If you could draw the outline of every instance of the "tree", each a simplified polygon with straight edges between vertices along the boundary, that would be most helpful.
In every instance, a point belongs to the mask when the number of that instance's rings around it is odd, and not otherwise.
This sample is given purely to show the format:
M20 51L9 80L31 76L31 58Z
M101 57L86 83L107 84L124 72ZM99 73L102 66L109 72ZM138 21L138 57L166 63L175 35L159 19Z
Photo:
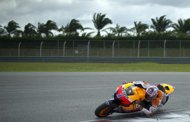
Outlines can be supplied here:
M178 22L173 24L172 27L173 27L175 32L179 33L183 33L186 34L189 30L190 32L190 19L183 19L185 20L179 19Z
M43 33L47 35L45 36L48 36L48 33L46 25L43 23L38 23L38 29L37 29L39 34L42 35Z
M49 20L45 23L47 24L42 23L38 23L38 31L41 35L43 32L46 36L47 37L51 36L49 35L53 36L53 32L52 34L51 30L57 30L58 29L57 25L54 21L50 20Z
M5 34L5 30L0 24L0 36L3 36Z
M133 31L134 29L137 35L138 36L142 35L142 32L143 34L146 30L147 29L150 27L148 25L141 22L142 21L138 22L135 21L134 24L134 28L132 28Z
M90 38L91 36L94 32L87 32L89 33L85 32L84 33L83 32L81 36L83 37Z
M101 13L95 13L93 16L93 20L92 20L94 25L98 32L97 33L97 37L100 37L101 35L100 31L107 25L109 24L113 24L112 23L111 19L107 18L106 19L106 15Z
M123 32L124 33L127 33L127 28L123 26L121 26L117 24L116 23L116 27L110 27L110 29L114 35L118 37L122 37Z
M165 15L162 16L158 18L157 16L156 19L151 18L153 19L151 19L152 23L151 28L153 28L156 32L161 33L165 31L166 31L167 28L171 27L171 25L172 21L168 19L164 18L167 16Z
M57 25L54 21L50 20L49 19L46 23L47 30L49 31L53 30L57 30L58 29Z
M37 34L36 29L36 28L33 24L29 23L26 25L25 24L24 30L24 34L27 36L35 36Z
M7 26L3 27L7 30L7 32L10 34L8 35L13 34L17 33L18 30L16 29L20 28L19 24L13 20L12 20L10 21L9 21ZM20 32L20 31L19 30L19 32Z
M62 32L63 30L66 34L67 35L78 35L80 34L76 31L79 30L84 30L83 26L81 25L79 20L73 19L69 22L71 23L69 23L64 27L62 27Z

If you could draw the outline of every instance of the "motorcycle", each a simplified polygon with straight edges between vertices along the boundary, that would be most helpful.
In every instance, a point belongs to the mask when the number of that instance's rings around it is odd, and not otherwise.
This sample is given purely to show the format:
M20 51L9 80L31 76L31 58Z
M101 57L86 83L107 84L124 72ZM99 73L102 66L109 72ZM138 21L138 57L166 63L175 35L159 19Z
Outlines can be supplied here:
M129 105L122 104L121 99L121 93L126 94L124 95L128 97L127 98L135 99L133 98L136 97L132 95L131 90L132 83L125 83L127 84L118 86L116 92L114 93L114 97L108 100L97 107L95 111L95 115L98 117L107 117L107 116L112 114L113 113L131 113L138 112L142 110L144 106L148 106L144 104L148 104L145 102L144 101L143 105L137 101L133 102ZM160 84L157 84L158 89L165 93L166 96L164 102L163 100L162 105L164 105L166 104L168 100L170 95L174 92L175 88L171 85L164 83ZM146 86L142 86L142 84L139 84L140 86L146 88ZM143 93L141 90L139 93ZM122 88L125 87L126 87L126 89ZM124 99L123 97L122 99Z

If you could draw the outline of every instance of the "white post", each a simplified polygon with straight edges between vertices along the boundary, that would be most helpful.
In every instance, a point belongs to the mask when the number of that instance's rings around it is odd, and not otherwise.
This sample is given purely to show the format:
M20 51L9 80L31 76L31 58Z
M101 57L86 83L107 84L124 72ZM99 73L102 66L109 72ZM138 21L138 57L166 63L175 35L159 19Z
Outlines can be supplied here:
M137 40L133 40L133 48L132 46L133 55L131 56L135 56L136 54L135 41Z
M182 50L181 52L182 47L182 43L180 39L179 44L179 57L182 57L182 52L181 54Z
M148 40L148 58L150 55L150 40Z
M115 39L112 44L112 57L116 56L115 55Z
M43 40L40 44L40 58L42 56L42 52Z
M137 56L139 59L140 55L140 46L141 40L139 40L138 45L138 52Z
M164 54L163 54L165 58L166 54L166 40L164 40Z
M57 40L57 54L59 57L59 40Z
M87 57L89 57L90 53L90 41L88 41L87 50Z
M63 46L63 56L65 56L65 52L66 48L65 50L66 46L66 41L64 41Z
M20 52L21 42L21 40L18 45L18 56L20 56Z

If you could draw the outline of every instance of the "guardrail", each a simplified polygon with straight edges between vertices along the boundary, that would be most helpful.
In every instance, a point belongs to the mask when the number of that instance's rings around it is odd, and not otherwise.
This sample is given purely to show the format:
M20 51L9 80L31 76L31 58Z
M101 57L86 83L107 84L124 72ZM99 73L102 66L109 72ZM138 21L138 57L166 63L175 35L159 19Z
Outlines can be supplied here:
M139 58L129 57L0 57L0 62L56 62L73 63L130 63L147 62L159 63L170 64L190 64L190 58L188 57L179 58L165 57L164 58L162 57L148 58L144 57Z

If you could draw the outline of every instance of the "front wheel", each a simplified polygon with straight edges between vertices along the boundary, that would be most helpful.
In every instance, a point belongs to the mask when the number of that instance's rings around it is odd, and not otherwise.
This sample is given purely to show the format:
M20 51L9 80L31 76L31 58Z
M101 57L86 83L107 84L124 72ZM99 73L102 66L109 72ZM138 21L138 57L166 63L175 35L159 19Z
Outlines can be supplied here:
M113 107L112 107L105 102L98 107L97 108L95 111L95 115L98 117L105 117L109 115L113 112Z

